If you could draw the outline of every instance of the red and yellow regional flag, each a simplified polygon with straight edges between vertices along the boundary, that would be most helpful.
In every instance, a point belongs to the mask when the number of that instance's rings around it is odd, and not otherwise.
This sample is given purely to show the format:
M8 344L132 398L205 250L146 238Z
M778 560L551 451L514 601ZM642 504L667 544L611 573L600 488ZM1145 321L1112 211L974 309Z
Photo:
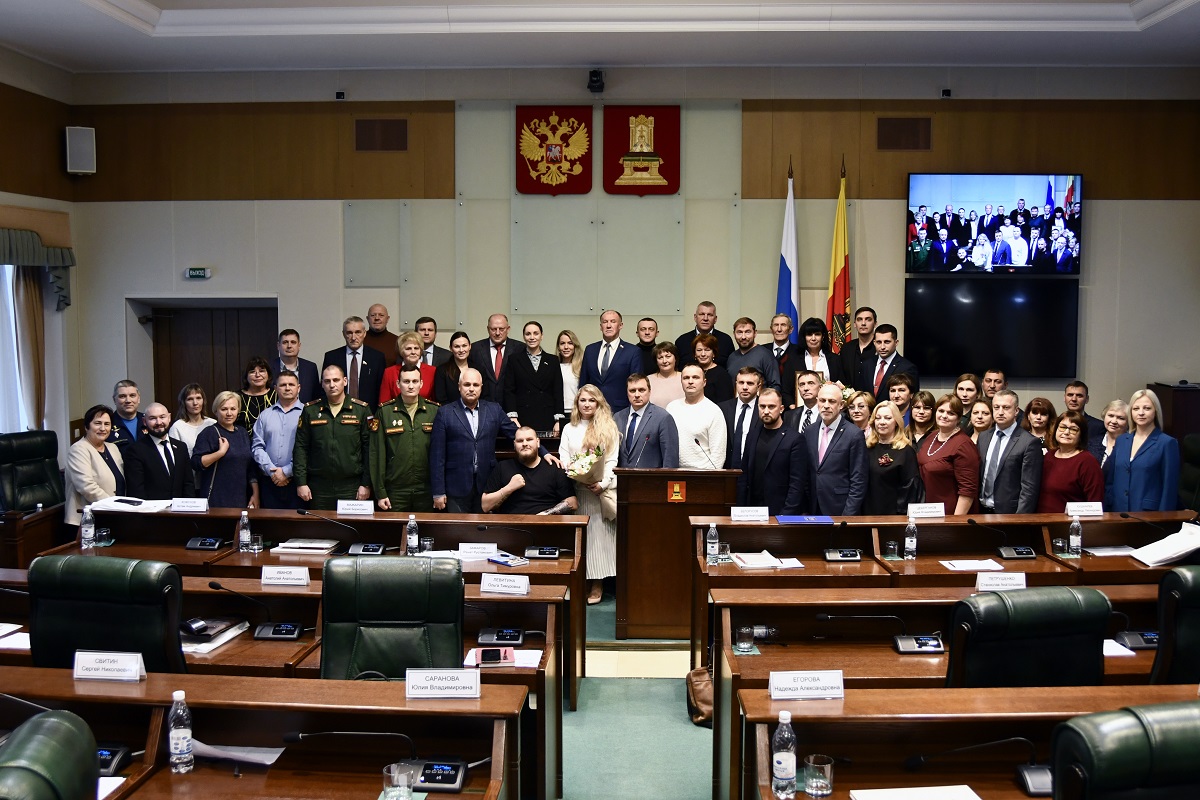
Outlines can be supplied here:
M588 194L592 185L592 106L516 106L516 190L523 194Z
M604 111L604 141L602 178L605 191L610 194L662 195L678 193L680 185L681 162L680 106L646 106L605 106Z

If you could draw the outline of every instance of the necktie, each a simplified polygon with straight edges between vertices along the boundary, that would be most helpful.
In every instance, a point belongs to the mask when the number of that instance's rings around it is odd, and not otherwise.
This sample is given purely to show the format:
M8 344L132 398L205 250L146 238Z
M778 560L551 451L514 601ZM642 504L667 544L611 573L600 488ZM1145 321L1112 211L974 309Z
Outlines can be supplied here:
M732 468L736 469L740 468L740 463L742 456L744 424L747 412L749 406L743 403L735 427L734 436L735 440L734 445L734 451L731 464Z
M497 381L500 377L503 359L503 345L495 345L494 373Z
M874 393L878 395L882 381L886 368L886 359L880 359L879 365L877 371L874 381Z
M604 377L609 367L611 359L611 344L607 342L604 346L604 354L601 365L600 372L600 377Z
M432 350L425 350L425 363L432 366Z
M638 415L638 412L635 411L630 414L630 417L626 432L626 446L628 454L632 454L634 447L634 435L636 431Z
M162 448L168 474L173 476L175 466L168 439L163 439L160 444Z
M827 447L830 430L827 426L822 425L821 430L821 437L819 442L818 463L823 463L823 461Z
M775 356L777 360L783 357L782 356L784 351L784 347L775 347Z
M995 436L985 472L984 489L984 495L990 500L992 499L993 491L997 468L998 459L1002 448L1005 432L997 430Z
M358 398L359 380L359 372L358 351L352 351L352 356L350 365L349 386L349 393L352 398Z
M812 421L811 417L812 411L811 409L806 409L800 430L800 433L804 433L810 426Z

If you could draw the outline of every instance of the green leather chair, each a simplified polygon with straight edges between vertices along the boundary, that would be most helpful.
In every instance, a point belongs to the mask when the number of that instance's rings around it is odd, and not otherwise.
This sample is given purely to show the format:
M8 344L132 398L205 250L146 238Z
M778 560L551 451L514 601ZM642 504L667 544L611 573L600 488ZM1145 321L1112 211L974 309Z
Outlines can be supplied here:
M461 667L463 659L463 585L460 563L455 559L380 556L360 557L351 556L327 559L323 572L321 678L354 679L365 673L378 673L387 678L402 679L407 668Z
M68 711L54 710L32 717L11 733L7 741L0 749L0 800L92 800L96 797L99 768L96 744L90 728L80 717Z
M1052 760L1054 776L1054 797L1063 800L1182 800L1200 797L1200 702L1190 701L1135 707L1081 716L1057 725L1052 736Z
M1160 638L1151 675L1151 684L1200 683L1200 566L1181 566L1166 573L1160 583L1158 607L1158 622Z
M1099 685L1104 676L1103 641L1111 613L1111 604L1103 593L1087 587L1050 586L976 594L956 603L953 610L947 681L949 687L997 687Z
M72 668L76 649L142 653L147 672L186 673L180 638L181 577L177 566L163 562L117 558L98 555L53 555L36 558L29 567L31 656L35 667Z

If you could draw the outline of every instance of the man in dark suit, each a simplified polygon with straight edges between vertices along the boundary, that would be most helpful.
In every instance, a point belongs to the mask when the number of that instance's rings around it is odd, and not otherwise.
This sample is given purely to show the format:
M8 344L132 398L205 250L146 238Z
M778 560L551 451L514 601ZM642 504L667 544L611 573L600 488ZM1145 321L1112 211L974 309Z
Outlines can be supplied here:
M953 267L957 249L950 239L946 228L939 228L938 233L938 239L931 244L926 261L928 272L949 272Z
M748 435L742 463L742 475L738 477L738 505L766 506L772 516L802 514L807 507L808 455L804 439L795 431L783 425L783 403L781 393L769 387L762 390L757 399L759 423Z
M347 396L367 403L372 410L378 408L382 378L385 367L383 354L365 345L366 325L362 317L352 316L344 320L342 332L346 345L326 352L322 364L322 374L327 366L337 366L345 372L347 383Z
M1064 404L1066 409L1075 411L1081 414L1087 424L1087 439L1089 443L1100 441L1106 432L1103 421L1087 414L1085 410L1089 397L1089 389L1084 381L1074 380L1066 385L1064 389Z
M139 412L140 400L140 392L136 382L125 378L115 384L113 392L113 406L116 413L112 420L112 428L107 441L116 444L123 455L128 447L140 437L145 427L144 420Z
M194 478L186 445L177 439L169 438L170 412L162 403L151 403L144 413L146 433L127 446L123 452L127 494L145 500L167 500L177 497L191 497L195 495Z
M856 390L869 392L875 395L877 402L889 399L887 380L893 375L899 372L906 372L913 378L913 393L920 389L918 371L915 365L897 352L898 342L898 331L892 324L883 324L876 327L874 336L875 356L870 359L865 359L861 362L858 376L854 383Z
M657 468L677 469L679 461L679 443L677 426L673 417L662 408L649 402L650 392L649 382L645 375L635 372L626 381L629 406L614 414L614 421L622 439L618 462L619 467L652 469Z
M952 219L950 226L950 239L959 247L969 245L973 243L970 237L970 225L964 208L959 208L957 213Z
M315 363L300 357L301 344L298 332L294 329L290 328L281 331L278 337L277 346L278 357L270 364L274 375L278 376L285 369L295 373L299 381L299 395L298 400L302 405L323 396L320 374Z
M981 513L1027 514L1036 512L1040 490L1043 456L1039 439L1016 424L1019 399L1014 391L1003 389L996 392L992 399L994 427L980 434L977 444L981 462L980 491Z
M742 469L745 454L751 432L762 424L757 407L757 397L763 386L762 375L753 367L747 366L740 369L735 377L735 397L717 404L725 419L728 436L724 469Z
M728 355L733 352L735 345L731 336L716 329L717 313L715 304L710 301L701 301L694 314L695 328L677 337L675 344L679 354L677 367L680 369L687 364L695 363L693 347L693 340L702 333L716 336L718 345L716 359L718 365L725 368Z
M844 406L840 388L835 384L825 384L818 392L817 402L821 423L810 426L804 435L809 461L809 506L814 514L832 516L851 516L860 514L866 492L868 472L865 442L862 432L841 414Z
M986 204L984 208L984 212L980 219L981 223L980 227L982 233L987 235L989 240L994 239L995 232L1000 228L1000 219L997 215L993 214L993 208L992 204Z
M581 367L579 386L590 384L596 386L604 396L614 414L629 405L626 387L628 377L641 369L641 353L636 347L619 339L623 324L622 314L615 310L610 309L603 312L600 319L602 340L588 345L585 349Z
M802 352L798 345L791 340L794 325L790 317L786 314L777 314L772 317L770 325L772 341L769 347L776 361L780 377L784 374L785 366L802 360ZM790 392L787 385L783 384L782 389L786 404L789 395L794 395L794 386Z
M658 369L654 349L657 345L658 326L656 320L650 317L644 317L638 321L636 329L638 339L636 346L641 354L641 367L639 372L644 375L654 374Z
M525 351L524 344L508 338L510 328L507 316L503 314L492 314L488 320L488 339L472 342L468 364L478 371L483 379L481 399L502 403L502 386L503 364L509 359Z
M437 334L437 323L432 317L422 316L416 320L415 330L421 337L423 344L422 363L437 367L451 359L452 355L448 349L437 346L435 342Z
M875 354L874 341L874 333L877 322L877 314L873 308L864 306L858 308L854 313L853 322L857 338L844 343L839 354L842 362L842 375L845 382L852 384L857 378L862 360L872 360ZM787 400L787 388L785 384L785 400Z
M461 513L480 513L482 491L496 462L496 439L501 435L510 440L515 437L517 426L498 403L480 398L483 380L478 370L468 367L459 376L460 399L440 407L434 420L429 454L431 490L435 509Z
M992 267L1001 266L1008 266L1012 264L1012 250L1002 231L998 230L993 235L994 240L991 261Z

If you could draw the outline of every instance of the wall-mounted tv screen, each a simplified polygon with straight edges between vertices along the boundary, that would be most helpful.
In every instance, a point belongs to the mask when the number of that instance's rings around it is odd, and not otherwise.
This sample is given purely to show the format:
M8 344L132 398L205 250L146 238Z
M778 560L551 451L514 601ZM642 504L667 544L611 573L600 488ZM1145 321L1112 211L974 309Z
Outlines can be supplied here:
M905 292L904 332L899 351L916 364L922 377L951 378L968 371L982 376L986 369L1002 369L1011 381L1042 379L1071 379L1076 377L1079 304L1077 279L1001 277L983 280L949 276L907 277Z
M1082 232L1082 181L1080 175L950 174L913 174L909 174L908 206L905 237L907 274L954 273L1048 275L1079 275Z

